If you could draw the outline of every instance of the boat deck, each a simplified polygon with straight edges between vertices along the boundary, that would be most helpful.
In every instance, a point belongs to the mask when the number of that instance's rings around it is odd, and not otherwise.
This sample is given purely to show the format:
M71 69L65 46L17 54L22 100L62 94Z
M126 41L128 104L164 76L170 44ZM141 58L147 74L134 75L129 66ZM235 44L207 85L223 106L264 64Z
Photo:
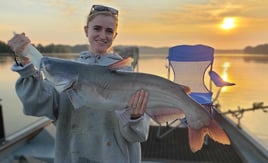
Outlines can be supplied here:
M209 138L208 145L203 146L202 150L195 153L192 153L188 144L188 128L177 128L173 131L161 139L157 137L157 130L158 126L150 126L150 133L147 141L141 144L142 148L142 157L144 161L151 161L172 163L173 162L182 162L184 163L193 162L212 163L210 162L225 163L243 163L239 156L231 145L223 145L216 142L210 139ZM161 132L166 130L170 127L161 127Z

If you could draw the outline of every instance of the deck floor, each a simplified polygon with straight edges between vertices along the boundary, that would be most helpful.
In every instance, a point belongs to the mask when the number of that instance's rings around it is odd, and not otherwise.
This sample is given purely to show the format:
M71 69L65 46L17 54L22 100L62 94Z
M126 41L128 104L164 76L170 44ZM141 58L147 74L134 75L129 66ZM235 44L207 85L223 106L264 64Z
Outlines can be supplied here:
M142 159L146 161L152 161L175 162L179 162L177 161L186 162L191 162L214 163L214 162L221 163L243 163L239 156L236 152L231 145L223 145L216 142L210 139L207 146L203 146L202 150L195 153L192 153L189 147L188 142L188 133L187 128L177 128L173 131L161 139L157 138L157 126L151 126L149 136L147 141L141 144L142 150ZM161 131L167 130L167 127L161 127Z

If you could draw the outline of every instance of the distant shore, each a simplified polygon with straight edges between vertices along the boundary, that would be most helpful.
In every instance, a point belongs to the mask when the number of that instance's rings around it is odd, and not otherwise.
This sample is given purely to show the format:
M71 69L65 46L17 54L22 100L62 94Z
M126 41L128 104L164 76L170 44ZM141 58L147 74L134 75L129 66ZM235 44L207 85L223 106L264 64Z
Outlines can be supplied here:
M86 44L74 45L74 46L58 44L51 44L44 46L40 44L36 44L38 45L34 45L40 52L45 53L78 53L82 51L88 50L88 45ZM219 54L220 53L226 53L239 54L243 53L248 54L268 54L268 44L262 44L254 47L252 46L248 46L243 49L215 49L215 53ZM157 47L145 46L125 45L117 45L114 47L119 46L134 46L139 48L140 54L167 54L168 52L169 47ZM0 42L0 53L10 53L11 51L10 47L5 43L1 41Z

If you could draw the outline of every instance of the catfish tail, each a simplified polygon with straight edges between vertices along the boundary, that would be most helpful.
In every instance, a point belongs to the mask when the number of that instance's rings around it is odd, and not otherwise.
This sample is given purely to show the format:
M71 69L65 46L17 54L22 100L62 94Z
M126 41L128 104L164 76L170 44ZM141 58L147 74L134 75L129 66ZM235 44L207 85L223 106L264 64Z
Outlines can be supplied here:
M223 130L215 121L214 119L211 119L210 124L199 129L194 129L190 127L188 127L189 140L189 144L192 151L192 152L196 152L202 148L204 141L204 137L208 134L210 138L219 143L229 145L231 144L229 139L225 132Z

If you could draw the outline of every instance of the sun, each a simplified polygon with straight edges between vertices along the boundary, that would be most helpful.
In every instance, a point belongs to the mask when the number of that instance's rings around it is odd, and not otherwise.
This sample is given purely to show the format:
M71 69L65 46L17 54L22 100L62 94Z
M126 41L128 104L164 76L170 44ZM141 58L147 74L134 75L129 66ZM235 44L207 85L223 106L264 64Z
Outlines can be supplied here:
M235 28L236 24L236 18L232 17L227 17L225 18L224 18L221 25L220 26L221 28L225 30L229 30Z

